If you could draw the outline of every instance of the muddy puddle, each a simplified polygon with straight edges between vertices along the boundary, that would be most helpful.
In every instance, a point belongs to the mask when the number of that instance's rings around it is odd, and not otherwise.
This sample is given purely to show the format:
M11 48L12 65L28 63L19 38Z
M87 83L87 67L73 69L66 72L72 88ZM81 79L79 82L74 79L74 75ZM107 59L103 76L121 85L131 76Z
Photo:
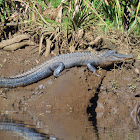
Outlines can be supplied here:
M110 76L114 76L114 71L110 71L106 72L105 70L99 71L101 78L96 77L91 74L86 68L73 68L69 71L64 71L60 77L56 79L52 76L39 82L32 85L26 87L22 87L14 89L5 89L5 95L1 95L1 117L6 119L1 119L1 123L10 120L8 124L10 131L5 130L1 130L2 134L0 139L9 140L9 137L14 137L14 139L25 139L25 136L23 138L23 133L28 133L26 134L27 139L49 139L53 140L57 139L64 140L87 140L91 139L98 140L118 140L118 138L124 140L132 139L136 140L140 139L140 108L139 99L134 95L139 93L138 88L135 93L130 90L128 85L127 89L125 84L129 84L129 78L132 78L132 71L128 69L127 73L130 72L129 76L127 78L123 78L123 81L119 83L118 78L119 70L117 70L116 79L118 85L120 90L112 89L112 85L110 85ZM125 70L121 73L122 77L126 74ZM17 128L12 128L10 123L15 126L15 123ZM18 125L22 123L22 131L19 131L21 126ZM139 85L139 81L135 83Z
M135 69L140 69L140 65L139 61L132 62L127 62L115 67L105 70L100 69L96 72L102 76L98 77L95 76L84 67L76 67L63 71L57 79L52 76L33 84L25 87L20 87L11 89L5 88L0 88L0 129L2 124L12 130L8 131L3 129L0 130L0 140L9 140L9 138L18 139L25 139L22 133L26 133L29 138L34 140L38 138L43 139L49 139L53 140L57 139L64 140L118 140L118 138L124 140L139 140L140 138L140 74L135 73ZM45 61L47 59L43 57L37 57L36 53L31 50L35 49L30 47L22 51L18 50L14 52L8 52L1 51L0 55L2 59L0 59L1 68L0 73L3 76L13 76L29 69ZM23 132L19 132L21 126ZM16 128L16 132L12 132L14 128ZM30 136L35 134L35 137Z
M0 139L3 140L22 140L26 139L31 140L29 139L34 140L54 140L58 139L54 137L54 136L39 132L41 131L40 125L36 126L32 124L31 126L31 120L29 125L28 123L30 122L27 123L23 121L19 121L10 119L6 116L4 115L5 116L0 116Z
M36 140L90 140L88 139L95 140L118 140L118 138L122 140L126 140L130 139L139 140L140 138L140 132L139 128L136 122L130 117L125 118L127 119L121 118L119 118L114 120L110 118L104 120L104 118L98 120L98 117L92 116L90 116L85 113L75 113L75 112L67 114L64 112L59 111L57 112L48 113L44 114L40 114L38 117L37 115L30 112L31 113L23 114L25 113L21 112L18 114L14 114L1 115L0 128L0 139L3 140L16 140L14 139L21 140L27 139ZM106 120L107 121L111 122L107 124Z

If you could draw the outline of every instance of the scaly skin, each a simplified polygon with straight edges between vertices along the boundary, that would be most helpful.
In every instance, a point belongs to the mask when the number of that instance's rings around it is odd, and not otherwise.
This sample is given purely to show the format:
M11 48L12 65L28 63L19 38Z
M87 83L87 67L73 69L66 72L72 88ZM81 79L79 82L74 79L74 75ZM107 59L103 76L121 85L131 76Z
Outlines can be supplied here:
M7 78L1 78L0 81L0 87L12 87L25 86L36 82L49 76L53 74L56 78L64 69L67 69L76 66L87 66L89 70L95 74L96 74L96 69L95 67L99 67L98 66L102 68L106 67L116 62L118 62L125 61L125 60L133 58L133 56L131 55L126 55L118 53L117 52L116 50L112 50L103 52L93 54L89 52L80 52L65 54L57 56L51 59L32 69L22 74L15 76Z

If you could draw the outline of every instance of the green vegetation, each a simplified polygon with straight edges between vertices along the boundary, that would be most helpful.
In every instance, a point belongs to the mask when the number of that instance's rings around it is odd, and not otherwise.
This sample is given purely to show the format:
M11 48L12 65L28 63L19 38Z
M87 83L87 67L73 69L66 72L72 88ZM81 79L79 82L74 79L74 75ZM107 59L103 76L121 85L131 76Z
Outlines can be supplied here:
M118 81L113 80L111 81L112 91L114 91L115 92L118 88L119 90L119 86L117 82Z
M21 3L29 6L33 13L41 7L42 11L39 11L42 16L43 16L45 20L49 20L50 23L52 21L46 18L42 14L43 8L46 7L46 8L52 4L53 8L58 8L61 4L63 10L62 17L63 18L62 23L64 23L68 24L75 29L75 28L79 27L81 28L84 26L82 25L87 26L92 24L100 26L100 27L106 31L107 31L107 28L118 29L122 31L122 32L127 29L128 33L134 32L135 34L139 34L140 32L140 4L139 0L134 0L127 1L121 0L117 0L109 1L111 0L106 1L102 0L77 0L69 1L65 0L65 2L61 3L61 0L49 0L44 2L43 0L36 0L32 1L26 0L22 0ZM1 6L0 12L2 13L2 11L6 11L6 14L2 14L1 16L1 22L5 22L3 21L6 20L6 16L10 17L10 15L14 9L9 7L14 5L15 3L8 0L0 0L0 4L4 7L2 8ZM36 10L34 8L35 4L36 6ZM75 17L73 17L75 12ZM27 13L30 14L32 13Z
M122 33L126 32L128 36L132 34L135 35L140 35L140 0L132 0L128 1L120 0L73 0L32 0L34 1L26 0L15 1L5 0L0 0L0 19L1 27L5 23L18 23L18 29L21 29L31 34L34 40L38 40L40 41L35 43L40 43L39 52L40 54L42 47L42 43L46 42L46 49L51 50L47 48L53 47L55 42L58 41L57 46L62 45L62 48L65 43L65 46L72 47L73 51L80 45L82 41L82 37L87 29L91 28L96 27L96 29L100 29L106 33L112 30L118 30ZM0 36L6 36L0 32ZM51 43L48 43L50 39ZM6 37L1 37L4 38Z
M138 78L137 77L136 82L140 82L140 78Z
M134 92L135 91L137 87L136 84L133 83L130 85L130 89Z
M54 8L57 8L61 3L62 0L48 0L48 2L50 2ZM40 0L41 1L41 0ZM42 1L43 1L43 0Z

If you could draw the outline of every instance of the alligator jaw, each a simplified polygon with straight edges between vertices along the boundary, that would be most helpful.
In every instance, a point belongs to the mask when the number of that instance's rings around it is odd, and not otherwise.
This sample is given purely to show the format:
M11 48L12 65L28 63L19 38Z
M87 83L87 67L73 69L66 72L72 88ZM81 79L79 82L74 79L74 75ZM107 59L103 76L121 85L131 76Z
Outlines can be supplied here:
M133 55L126 55L119 53L115 50L112 50L108 51L102 53L102 58L99 60L101 60L99 65L102 67L105 67L110 65L116 62L120 62L134 58L133 57Z
M112 54L110 57L109 55L109 59L110 59L114 62L120 62L118 61L128 60L133 58L133 55L126 55L118 53L116 53Z

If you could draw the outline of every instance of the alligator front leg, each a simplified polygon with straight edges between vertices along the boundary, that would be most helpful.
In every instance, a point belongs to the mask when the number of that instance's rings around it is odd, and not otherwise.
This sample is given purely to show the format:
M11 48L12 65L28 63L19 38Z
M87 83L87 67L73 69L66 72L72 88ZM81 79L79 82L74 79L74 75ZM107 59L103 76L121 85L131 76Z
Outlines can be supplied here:
M89 63L88 62L87 66L90 71L94 73L92 74L94 74L99 77L100 75L99 76L96 72L96 68L92 65Z
M53 72L54 77L58 77L59 74L63 71L65 67L64 63L60 62L56 63L54 63L50 68Z

